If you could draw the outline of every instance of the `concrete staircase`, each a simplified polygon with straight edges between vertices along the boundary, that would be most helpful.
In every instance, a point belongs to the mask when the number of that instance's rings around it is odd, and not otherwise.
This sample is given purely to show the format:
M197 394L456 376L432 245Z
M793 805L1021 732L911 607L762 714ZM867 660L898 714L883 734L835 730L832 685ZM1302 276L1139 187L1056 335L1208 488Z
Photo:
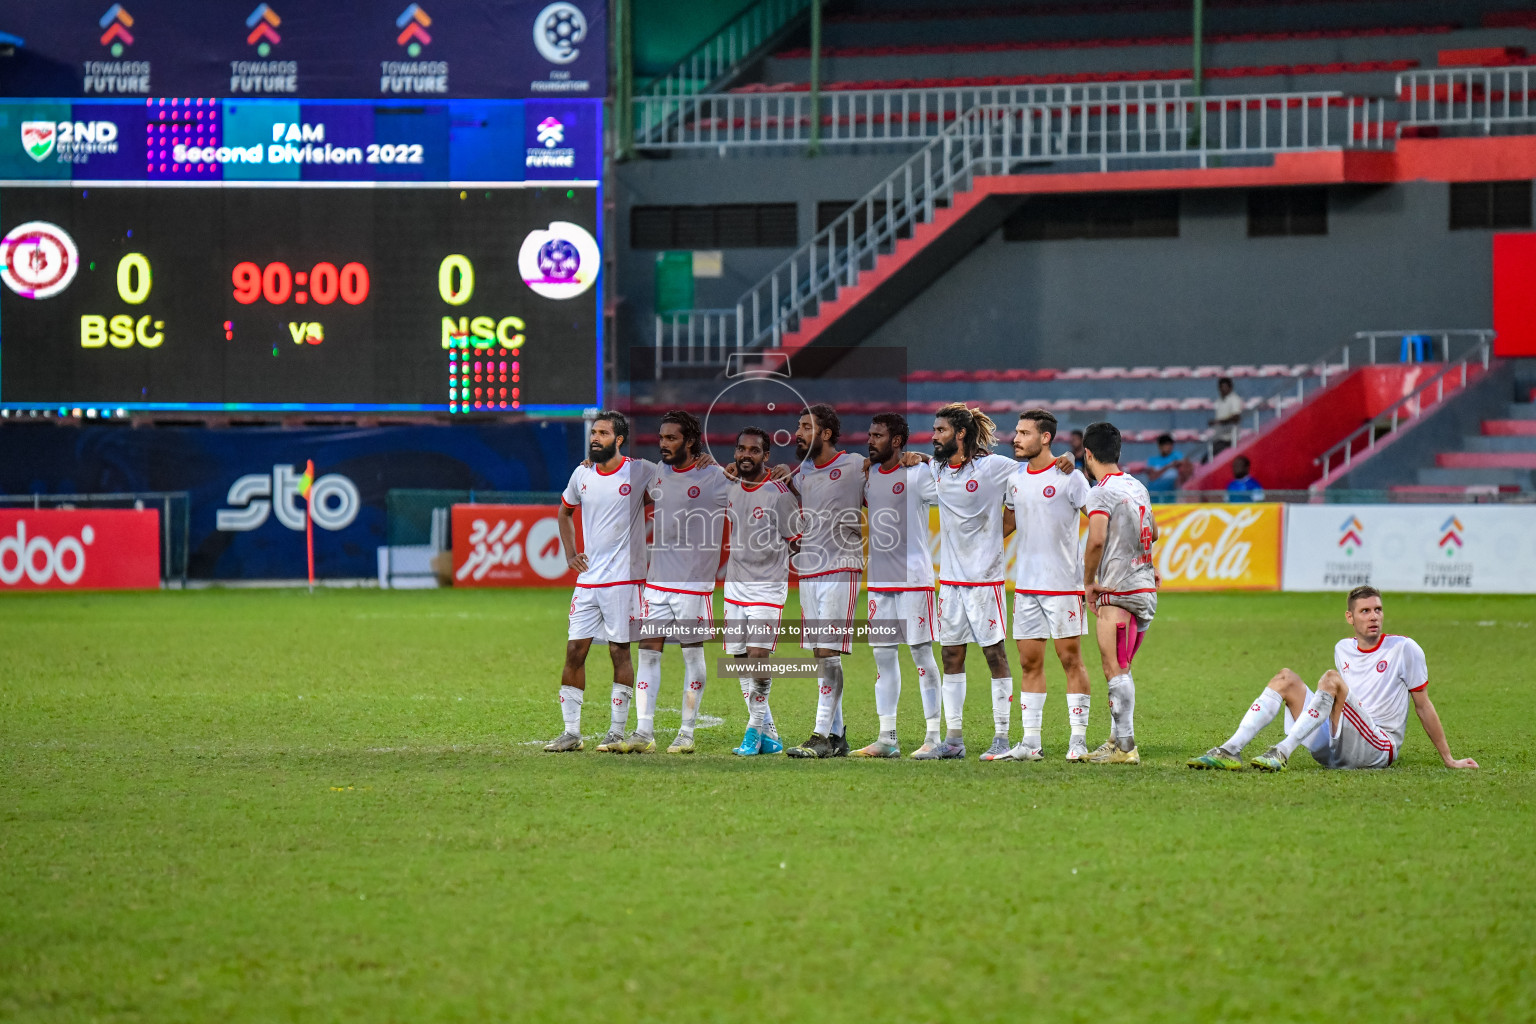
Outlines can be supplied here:
M1424 486L1517 488L1523 491L1536 490L1536 402L1531 401L1532 394L1527 390L1526 401L1509 402L1498 418L1482 419L1480 433L1463 437L1460 449L1440 452L1435 456L1435 466L1418 470L1418 483Z

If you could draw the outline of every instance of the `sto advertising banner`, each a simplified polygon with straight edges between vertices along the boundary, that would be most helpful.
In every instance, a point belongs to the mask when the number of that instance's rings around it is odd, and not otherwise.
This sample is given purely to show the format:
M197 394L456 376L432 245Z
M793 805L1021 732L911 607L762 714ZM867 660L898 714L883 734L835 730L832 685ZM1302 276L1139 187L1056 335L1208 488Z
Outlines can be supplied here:
M455 587L573 587L578 574L568 570L566 556L558 534L558 506L526 505L458 504L451 508L453 583ZM577 515L578 543L581 536Z
M62 589L93 590L158 588L160 581L160 519L158 510L89 509L83 510L23 510L0 510L0 592L11 590Z
M607 7L604 0L405 0L385 4L364 0L120 0L8 0L0 10L0 30L23 40L0 65L0 96L167 96L303 98L605 96L607 89Z
M149 431L107 426L73 428L39 424L0 425L0 494L185 491L189 493L188 574L193 579L299 579L305 576L304 503L297 492L306 459L314 459L314 540L318 575L327 578L373 578L377 572L377 547L386 544L386 498L391 489L559 491L584 450L580 423L547 423L311 428L252 427L224 429L161 427ZM180 544L180 525L173 523L173 542ZM27 540L36 535L29 521Z
M1365 584L1396 592L1536 593L1536 507L1484 505L1299 505L1289 508L1284 563L1285 590L1300 591L1343 591Z

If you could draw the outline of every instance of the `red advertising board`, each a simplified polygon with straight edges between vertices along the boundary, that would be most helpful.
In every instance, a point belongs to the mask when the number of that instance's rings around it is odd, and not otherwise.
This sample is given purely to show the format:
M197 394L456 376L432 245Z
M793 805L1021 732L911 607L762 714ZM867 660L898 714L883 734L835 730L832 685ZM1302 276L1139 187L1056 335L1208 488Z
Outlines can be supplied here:
M0 590L72 589L77 590L158 588L160 581L160 519L158 510L86 509L0 510Z
M453 585L472 587L572 587L578 574L569 571L558 531L558 506L463 504L451 507ZM581 534L577 515L578 543Z
M1536 233L1500 233L1493 237L1493 324L1496 334L1494 345L1495 355L1506 358L1536 356Z

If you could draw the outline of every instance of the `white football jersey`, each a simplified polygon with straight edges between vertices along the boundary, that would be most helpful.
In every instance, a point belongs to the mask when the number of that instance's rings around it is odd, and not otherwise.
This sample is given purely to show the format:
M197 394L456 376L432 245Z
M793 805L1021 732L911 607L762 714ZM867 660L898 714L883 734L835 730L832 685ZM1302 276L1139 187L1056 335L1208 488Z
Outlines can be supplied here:
M594 587L643 582L647 571L645 497L656 468L648 462L624 457L619 467L611 473L605 473L597 466L577 466L560 498L565 508L580 509L583 548L589 567L578 576L577 587Z
M663 464L658 470L651 487L654 509L651 552L647 584L661 589L690 594L708 594L713 592L719 566L729 493L733 486L718 465L695 465L683 471Z
M1347 685L1351 696L1371 717L1379 729L1386 733L1397 752L1404 741L1411 692L1423 689L1428 683L1427 665L1423 650L1415 641L1404 636L1383 634L1374 648L1362 649L1354 637L1340 640L1335 648L1335 666Z
M755 484L734 482L730 490L728 508L731 526L726 581L730 583L761 583L786 584L788 577L788 541L798 535L799 504L794 495L784 483L769 479Z
M802 538L794 563L797 574L804 579L839 571L862 571L864 567L862 525L863 485L863 458L844 452L839 452L821 466L805 459L794 471L794 482L800 497Z
M937 503L937 491L932 468L922 464L911 467L898 466L889 472L871 465L864 487L864 500L867 507L869 542L867 590L871 592L934 590L929 521L929 508Z
M1019 465L1010 482L1006 505L1014 511L1018 537L1015 558L1016 591L1020 593L1043 595L1083 595L1083 572L1079 532L1080 512L1087 505L1090 489L1086 477L1080 472L1061 473L1053 463L1038 472L1023 464Z
M1104 550L1097 573L1097 584L1111 594L1155 593L1157 587L1152 549L1153 543L1151 531L1152 515L1150 498L1144 485L1132 476L1121 472L1106 475L1090 490L1087 506L1089 516L1102 515L1109 519Z
M940 515L940 583L961 585L999 585L1005 581L1005 553L1003 533L1003 502L1017 465L1011 458L995 454L982 454L956 468L944 463L932 463Z

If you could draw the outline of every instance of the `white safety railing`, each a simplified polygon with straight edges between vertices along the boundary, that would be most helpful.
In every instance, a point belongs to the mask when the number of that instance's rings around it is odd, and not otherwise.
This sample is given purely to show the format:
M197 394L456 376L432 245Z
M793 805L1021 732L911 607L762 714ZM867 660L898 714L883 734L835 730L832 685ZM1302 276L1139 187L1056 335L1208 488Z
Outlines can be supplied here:
M1439 407L1449 394L1454 394L1465 388L1470 378L1479 369L1486 372L1491 361L1493 330L1438 332L1448 336L1475 336L1475 342L1455 361L1446 358L1446 366L1416 389L1332 447L1315 461L1320 468L1320 478L1310 487L1315 492L1327 487L1334 477L1349 472L1357 460L1368 458L1384 440L1416 422L1425 414ZM1368 337L1371 332L1356 337Z
M942 134L961 115L977 106L1057 105L1127 103L1176 99L1187 95L1191 84L1187 79L1156 82L824 91L814 105L821 122L821 145L922 142ZM798 146L810 143L814 100L808 91L762 91L687 96L643 95L634 101L636 145L648 149L713 149L746 146Z
M1406 73L1397 76L1397 96L1403 107L1402 125L1415 127L1430 126L1478 131L1488 135L1497 126L1536 123L1536 104L1533 100L1533 88L1536 84L1535 67L1426 70Z
M670 366L722 363L721 354L777 345L844 287L853 286L878 257L933 218L978 176L1020 174L1043 161L1078 160L1103 171L1135 167L1152 158L1207 167L1212 158L1228 154L1260 157L1280 152L1381 145L1387 137L1374 133L1380 101L1346 98L1336 92L1054 105L982 106L967 111L749 290L731 310L689 310L657 318L657 376Z
M670 71L650 81L640 93L647 96L687 96L705 91L770 42L794 20L808 9L810 0L759 0L740 13L713 35L680 60Z

